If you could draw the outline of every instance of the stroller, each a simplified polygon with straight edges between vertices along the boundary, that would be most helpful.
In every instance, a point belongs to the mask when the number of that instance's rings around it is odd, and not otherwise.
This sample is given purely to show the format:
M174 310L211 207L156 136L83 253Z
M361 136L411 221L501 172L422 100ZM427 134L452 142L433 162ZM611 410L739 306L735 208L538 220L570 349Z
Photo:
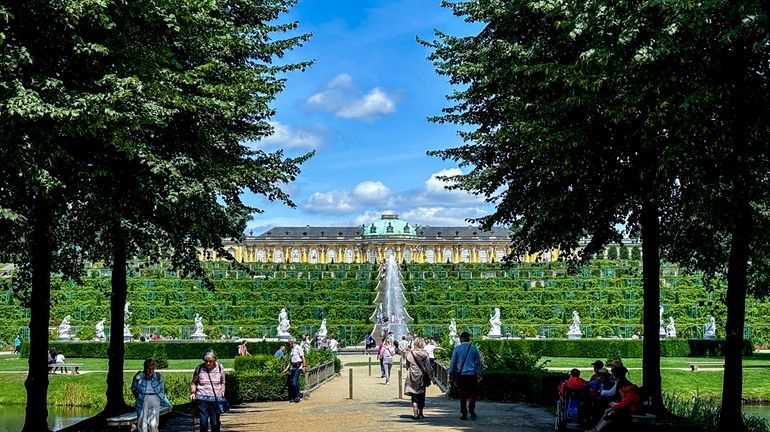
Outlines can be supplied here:
M557 401L556 409L555 430L559 432L563 431L570 427L583 429L586 425L588 414L588 392L585 390L576 391L566 388L561 392Z

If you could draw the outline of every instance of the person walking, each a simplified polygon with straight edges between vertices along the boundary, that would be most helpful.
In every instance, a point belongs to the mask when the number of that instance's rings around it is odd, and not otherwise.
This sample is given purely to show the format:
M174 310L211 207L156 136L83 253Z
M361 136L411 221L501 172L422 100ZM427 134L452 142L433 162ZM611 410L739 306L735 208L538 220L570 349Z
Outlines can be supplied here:
M461 420L467 420L469 412L472 419L477 419L475 408L478 388L478 384L482 381L482 374L483 368L479 353L476 347L470 344L470 335L467 331L460 334L460 344L453 349L450 365L448 373L452 380L459 390L460 404Z
M380 351L380 358L382 359L384 376L385 380L384 384L386 385L389 384L390 378L390 374L393 362L393 358L396 353L393 344L392 340L386 340L383 345L382 349Z
M161 407L172 407L165 393L165 388L163 379L160 373L156 371L156 361L152 358L147 358L144 362L143 369L137 372L132 379L131 390L136 400L135 406L137 413L137 428L138 432L158 432Z
M241 356L250 356L250 354L248 351L247 345L247 341L246 340L242 340L242 341L238 348L238 355Z
M209 432L209 423L211 427L211 432L219 432L221 428L219 406L218 400L225 397L225 370L223 366L218 363L216 354L213 350L209 350L204 354L203 363L197 366L194 371L192 378L190 400L195 401L199 412L200 426L200 432Z
M413 342L413 349L406 352L404 356L407 373L404 389L405 394L411 396L411 400L414 419L424 418L423 411L425 404L426 389L431 383L432 371L429 359L428 354L424 349L425 343L422 338L416 338Z
M21 336L17 334L14 340L14 351L16 354L20 354L21 353L21 349L22 341L20 337Z
M299 383L300 376L307 366L304 350L299 346L294 338L290 338L288 341L290 349L290 361L286 366L284 373L290 370L289 393L289 402L299 403L301 399L301 393Z

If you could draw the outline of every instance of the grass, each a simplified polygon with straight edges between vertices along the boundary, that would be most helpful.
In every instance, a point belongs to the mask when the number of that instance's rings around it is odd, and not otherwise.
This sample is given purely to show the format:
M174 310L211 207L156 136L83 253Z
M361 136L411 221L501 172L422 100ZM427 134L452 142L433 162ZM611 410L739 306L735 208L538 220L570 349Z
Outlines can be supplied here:
M689 366L690 362L717 361L721 358L661 358L662 387L664 392L674 396L688 399L695 396L720 399L723 385L723 373L721 369L710 370L702 369L698 372L691 372ZM760 354L744 359L743 378L743 397L748 403L757 404L765 404L770 403L770 386L766 386L770 379L770 355ZM592 372L591 364L596 358L542 358L548 361L547 368L571 368L576 367L582 371L584 376L588 377ZM629 378L632 382L640 384L642 380L642 359L623 359L624 365L630 369Z
M0 355L0 372L7 371L13 371L26 372L28 368L28 358L21 358L17 355ZM67 358L66 363L81 363L81 371L108 371L108 359L80 358ZM187 369L191 370L201 363L201 359L169 359L169 369ZM124 369L127 371L135 371L143 368L143 360L133 360L129 359L124 361ZM232 369L234 360L225 358L218 361L226 368Z

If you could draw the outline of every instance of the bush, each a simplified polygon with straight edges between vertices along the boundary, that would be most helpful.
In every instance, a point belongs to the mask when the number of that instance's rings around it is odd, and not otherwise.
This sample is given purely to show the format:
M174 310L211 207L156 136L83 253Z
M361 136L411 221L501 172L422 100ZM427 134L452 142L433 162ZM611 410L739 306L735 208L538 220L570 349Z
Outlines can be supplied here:
M200 342L184 341L153 341L149 342L125 342L125 359L145 359L152 356L157 351L164 350L168 359L197 359L202 358L204 352L210 349L214 350L220 358L233 358L237 356L239 341L204 341ZM107 358L108 342L94 341L67 342L55 341L49 341L49 347L63 353L66 357L83 358ZM283 342L258 342L251 345L249 350L254 354L273 354ZM29 344L25 342L22 346L22 357L29 357Z
M229 400L237 403L267 401L284 400L288 398L287 375L273 373L269 374L265 374L249 370L250 371L237 371L227 375L226 395ZM301 377L301 385L305 377Z
M545 405L553 405L558 397L558 386L560 382L568 378L568 374L564 372L534 371L514 371L486 370L479 387L479 394L482 399L511 402L527 402ZM450 390L450 396L457 397L457 389L453 386Z
M272 355L263 355L241 356L234 358L234 370L238 372L254 371L261 372L271 371L276 372L281 372L285 364L284 358L276 358Z

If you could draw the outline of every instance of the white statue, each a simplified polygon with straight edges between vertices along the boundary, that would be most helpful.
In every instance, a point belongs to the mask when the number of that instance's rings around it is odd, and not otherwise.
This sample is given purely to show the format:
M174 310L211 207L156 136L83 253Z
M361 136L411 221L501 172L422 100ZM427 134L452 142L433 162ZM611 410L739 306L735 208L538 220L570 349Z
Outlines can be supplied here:
M581 328L581 323L579 315L577 311L573 309L572 316L572 323L569 330L567 334L569 339L581 339L583 334Z
M457 337L457 328L456 321L453 317L450 322L449 329L449 338L453 340Z
M327 321L326 318L324 318L321 323L320 327L318 330L317 335L325 337L327 334L327 324L326 326Z
M277 333L278 337L285 336L283 337L290 336L288 332L290 327L290 323L286 309L282 308L280 312L278 317L279 323L277 329Z
M104 330L106 318L102 318L102 320L97 323L95 327L95 331L96 335L95 338L98 340L102 340L106 339L105 333Z
M674 320L673 316L669 316L669 323L667 327L666 328L667 337L670 338L676 338L677 336Z
M715 319L712 315L708 315L708 321L704 326L704 338L707 339L715 339L716 337L716 333L715 335L716 330Z
M205 334L203 330L202 316L200 314L196 313L194 320L195 324L195 330L191 337L196 338L201 338L199 337L205 338Z
M62 321L58 328L58 338L61 340L71 340L71 327L70 322L71 316L67 315Z
M664 324L664 320L663 316L664 312L664 307L661 305L659 308L659 338L661 339L665 339L667 335L667 332Z
M131 311L130 313L129 308L130 303L128 302L127 301L124 307L124 341L130 341L132 338L130 327L128 324L128 320L131 315Z
M501 337L501 327L500 312L500 308L496 307L493 314L490 318L489 322L490 328L489 332L487 336L490 337Z

